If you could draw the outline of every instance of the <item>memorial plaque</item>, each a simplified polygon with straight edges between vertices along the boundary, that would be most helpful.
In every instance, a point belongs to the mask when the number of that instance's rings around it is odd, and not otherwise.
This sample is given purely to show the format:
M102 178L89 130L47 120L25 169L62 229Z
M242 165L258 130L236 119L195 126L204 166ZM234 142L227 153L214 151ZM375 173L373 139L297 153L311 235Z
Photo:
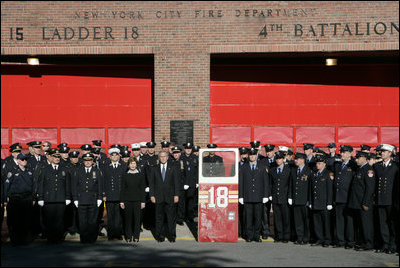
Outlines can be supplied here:
M177 146L181 146L185 143L189 142L193 143L193 120L172 120L174 121L170 121L170 141L175 143Z

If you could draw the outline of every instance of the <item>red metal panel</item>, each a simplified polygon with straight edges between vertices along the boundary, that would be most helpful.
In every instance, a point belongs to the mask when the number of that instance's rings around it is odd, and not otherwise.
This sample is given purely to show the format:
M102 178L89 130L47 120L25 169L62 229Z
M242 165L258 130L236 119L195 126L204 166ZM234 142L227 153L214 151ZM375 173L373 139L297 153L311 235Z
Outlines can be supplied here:
M10 155L10 153L8 149L1 149L1 158L3 159Z
M65 142L71 144L92 144L92 140L101 140L105 141L104 129L102 128L62 128L61 131L61 142Z
M141 142L146 141L146 142L151 141L151 129L149 128L109 128L108 130L108 134L109 144L128 144L137 143Z
M9 144L9 129L7 128L1 128L1 145L5 145Z
M57 144L57 129L51 128L45 128L41 129L37 128L13 128L12 131L12 143L19 142L20 142L23 146L28 142L36 140L43 141L48 141L53 144Z
M228 82L212 81L210 90L211 116L211 125L230 125L277 126L281 125L320 126L359 126L372 125L391 126L399 124L399 90L395 87L346 86L298 84L283 84L236 82ZM366 109L370 111L373 106L374 113L365 113Z
M384 143L399 145L399 127L382 127L381 130L381 142Z
M377 143L377 127L339 127L338 132L338 139L339 143L356 144L367 143L365 144L372 143Z
M213 127L212 130L212 139L213 143L220 144L236 144L249 143L251 138L251 128L249 127Z
M334 142L335 138L335 128L333 127L297 127L296 130L296 142L299 143L315 143L317 144Z
M255 127L254 130L254 140L258 140L263 144L278 144L282 143L283 144L292 143L293 141L293 131L292 127Z
M109 126L119 127L123 126L136 127L151 127L151 79L108 77L105 72L103 77L97 77L69 75L43 75L39 77L30 77L26 75L2 75L1 98L1 121L2 126L25 127L47 127L51 126L72 127L94 127L103 126L106 122ZM17 101L12 102L7 100L19 100L21 96L32 101L27 102Z

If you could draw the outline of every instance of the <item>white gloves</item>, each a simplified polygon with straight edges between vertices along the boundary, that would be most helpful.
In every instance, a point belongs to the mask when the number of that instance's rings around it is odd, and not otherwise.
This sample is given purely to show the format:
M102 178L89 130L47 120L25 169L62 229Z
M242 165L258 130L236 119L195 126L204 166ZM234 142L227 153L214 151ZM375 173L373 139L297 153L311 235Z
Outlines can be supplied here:
M71 200L66 200L65 202L67 206L70 204L71 204Z
M149 187L146 187L145 190L146 193L150 192L149 191Z
M42 207L44 206L44 202L45 201L41 200L39 202L38 200L38 205Z
M200 187L198 186L200 185L196 184L196 188Z
M102 202L102 200L97 200L97 205L99 208Z
M290 197L288 200L288 204L291 205L293 204L293 201Z
M312 207L311 203L307 202L306 206L308 206L311 210L312 208Z
M333 206L332 208L332 205L328 205L327 208L327 210L330 210L328 211L332 210Z
M190 187L188 185L184 185L184 190L186 190Z
M269 198L267 197L265 198L263 198L262 203L264 203L264 204L268 202Z
M74 201L75 206L78 208L78 201Z
M239 203L243 205L244 203L244 199L243 198L239 198Z
M272 201L272 196L271 197L270 195L269 200Z

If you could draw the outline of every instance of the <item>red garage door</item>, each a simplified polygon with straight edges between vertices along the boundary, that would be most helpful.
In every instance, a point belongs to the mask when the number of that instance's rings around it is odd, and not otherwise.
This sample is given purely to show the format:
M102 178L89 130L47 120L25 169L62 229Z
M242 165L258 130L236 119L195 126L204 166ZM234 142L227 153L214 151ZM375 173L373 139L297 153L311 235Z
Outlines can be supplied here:
M397 87L354 86L330 85L293 84L211 81L211 141L224 146L248 146L251 140L260 140L263 145L269 143L293 147L300 146L305 142L311 142L319 146L326 146L330 142L334 141L339 144L351 144L357 147L361 144L375 145L383 143L399 144L399 91Z
M143 68L124 66L116 66L98 67L94 66L78 67L67 67L57 66L52 69L57 69L57 73L44 71L39 75L30 76L26 73L1 73L1 131L2 157L8 155L8 146L13 143L21 142L25 148L26 143L32 140L47 140L54 144L66 141L72 149L96 139L103 140L106 148L115 143L126 145L138 142L151 140L151 102L152 83L151 74L143 75Z

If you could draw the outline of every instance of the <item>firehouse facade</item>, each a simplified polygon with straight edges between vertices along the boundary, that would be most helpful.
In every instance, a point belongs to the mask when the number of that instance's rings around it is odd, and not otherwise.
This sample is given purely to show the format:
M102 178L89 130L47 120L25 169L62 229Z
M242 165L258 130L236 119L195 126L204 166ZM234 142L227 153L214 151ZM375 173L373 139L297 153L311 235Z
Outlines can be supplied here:
M24 144L32 140L48 140L54 144L65 142L76 148L95 139L103 139L106 148L115 143L126 145L136 142L170 140L180 143L190 141L202 147L211 142L223 146L247 146L251 140L296 147L308 141L324 148L329 142L354 145L367 144L374 146L381 143L399 144L399 92L398 88L399 2L383 1L312 1L172 2L139 2L121 1L69 2L3 1L1 5L1 135L2 157L8 155L7 147L16 142ZM40 65L27 65L27 58L39 58ZM327 59L333 59L333 66L326 65Z

